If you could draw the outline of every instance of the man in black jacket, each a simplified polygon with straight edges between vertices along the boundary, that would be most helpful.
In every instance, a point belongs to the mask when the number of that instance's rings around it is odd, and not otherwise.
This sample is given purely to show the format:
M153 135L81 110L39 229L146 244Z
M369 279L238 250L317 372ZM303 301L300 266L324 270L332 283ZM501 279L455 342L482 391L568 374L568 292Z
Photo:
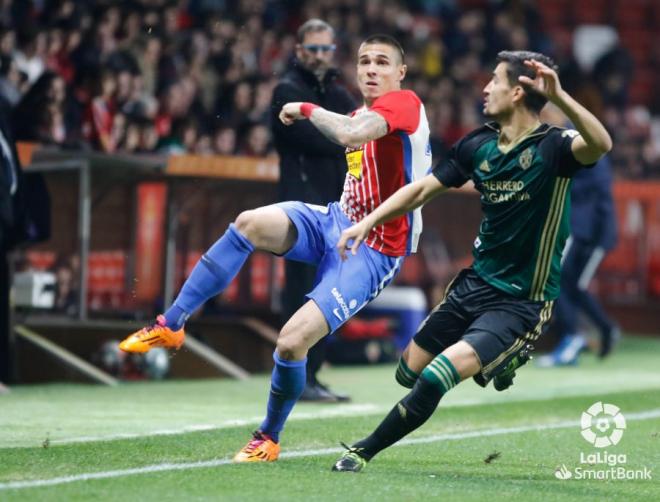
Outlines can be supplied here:
M22 175L12 136L11 135L3 113L0 112L0 382L12 381L12 355L10 325L10 301L9 297L10 281L8 258L9 251L23 239L21 226L23 193L22 188Z
M608 356L620 337L620 330L616 323L609 317L596 298L589 292L588 287L600 264L608 252L614 248L617 240L616 215L612 192L613 176L610 158L606 156L601 158L595 168L582 170L574 176L571 192L571 235L563 252L561 275L561 292L555 306L554 320L560 341L551 354L538 358L537 363L541 367L561 366L577 364L580 353L588 347L586 337L579 330L579 314L584 313L598 329L601 341L598 356L602 358Z
M355 102L345 88L336 82L338 73L331 65L335 50L334 31L330 25L319 19L310 19L300 27L297 34L296 56L290 69L284 75L274 90L271 108L271 120L274 143L280 158L279 201L297 200L324 206L339 199L347 169L344 148L330 141L307 120L296 121L293 125L286 126L277 118L283 105L290 102L311 102L335 113L346 114L357 108ZM283 295L283 315L286 320L303 305L306 292L312 289L316 268L300 262L286 261L286 283ZM334 402L348 400L348 397L334 393L318 382L316 376L325 358L325 337L308 353L307 372L307 382L301 400Z

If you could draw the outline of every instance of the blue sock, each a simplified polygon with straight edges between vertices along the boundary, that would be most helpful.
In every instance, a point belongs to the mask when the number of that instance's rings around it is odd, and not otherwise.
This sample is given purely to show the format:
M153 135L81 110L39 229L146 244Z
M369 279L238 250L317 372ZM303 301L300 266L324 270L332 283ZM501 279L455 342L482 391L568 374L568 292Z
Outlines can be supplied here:
M180 329L191 314L205 302L225 289L236 275L254 249L252 243L245 237L239 233L234 224L230 224L224 235L202 256L185 282L178 296L173 304L164 314L167 326L174 330Z
M282 430L285 422L294 406L304 389L306 378L306 366L307 358L299 361L291 361L281 360L276 351L274 355L275 365L272 374L270 394L267 407L267 415L260 427L260 431L270 436L274 441L279 442L279 434Z

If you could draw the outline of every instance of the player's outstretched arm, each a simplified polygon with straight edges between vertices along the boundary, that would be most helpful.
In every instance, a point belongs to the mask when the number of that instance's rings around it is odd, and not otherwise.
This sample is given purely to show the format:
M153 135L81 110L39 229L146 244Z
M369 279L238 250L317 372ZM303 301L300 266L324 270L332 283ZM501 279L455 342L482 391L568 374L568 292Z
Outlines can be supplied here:
M350 249L352 256L356 254L358 248L374 227L411 211L423 205L437 195L448 189L431 173L423 178L407 185L399 189L371 213L356 224L343 231L336 246L343 261L347 258L346 251Z
M559 107L572 123L581 136L575 138L572 143L572 150L575 157L581 164L590 164L595 162L603 155L612 149L612 140L602 123L590 112L562 89L557 73L552 69L540 62L528 59L525 64L535 69L536 75L534 79L524 76L519 77L520 82L531 87L547 97L549 101Z
M280 112L279 119L286 125L291 125L296 120L308 119L322 134L332 141L341 145L352 148L357 148L366 142L385 136L388 132L388 126L386 120L376 112L369 111L350 117L332 112L313 104L296 102L285 104Z

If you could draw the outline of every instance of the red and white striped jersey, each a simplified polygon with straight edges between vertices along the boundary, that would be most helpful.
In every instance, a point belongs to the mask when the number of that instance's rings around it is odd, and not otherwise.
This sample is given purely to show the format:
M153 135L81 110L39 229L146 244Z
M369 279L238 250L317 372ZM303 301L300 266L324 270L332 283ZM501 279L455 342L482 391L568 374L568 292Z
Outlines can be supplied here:
M407 90L391 91L376 99L370 108L364 107L355 111L354 115L370 110L384 117L388 125L388 135L364 144L359 149L346 149L348 169L340 202L342 210L353 223L359 222L401 187L426 175L431 167L431 152L429 138L429 127L423 104L414 92ZM371 231L365 243L372 248L389 256L402 256L415 252L422 229L421 208L378 226Z

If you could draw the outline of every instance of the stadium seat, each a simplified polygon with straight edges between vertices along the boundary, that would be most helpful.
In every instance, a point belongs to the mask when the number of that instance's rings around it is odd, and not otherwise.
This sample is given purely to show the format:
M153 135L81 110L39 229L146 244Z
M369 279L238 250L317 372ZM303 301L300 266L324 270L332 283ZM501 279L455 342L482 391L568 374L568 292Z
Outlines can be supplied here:
M647 26L650 18L650 7L652 2L648 0L618 0L614 9L614 19L618 28L643 28Z
M573 19L577 24L606 24L610 18L609 1L607 0L583 0L575 3L574 2Z
M543 21L543 25L547 30L552 31L553 28L566 26L568 23L568 13L571 11L567 8L569 3L563 0L557 0L559 1L547 2L541 2L538 7L541 17Z

